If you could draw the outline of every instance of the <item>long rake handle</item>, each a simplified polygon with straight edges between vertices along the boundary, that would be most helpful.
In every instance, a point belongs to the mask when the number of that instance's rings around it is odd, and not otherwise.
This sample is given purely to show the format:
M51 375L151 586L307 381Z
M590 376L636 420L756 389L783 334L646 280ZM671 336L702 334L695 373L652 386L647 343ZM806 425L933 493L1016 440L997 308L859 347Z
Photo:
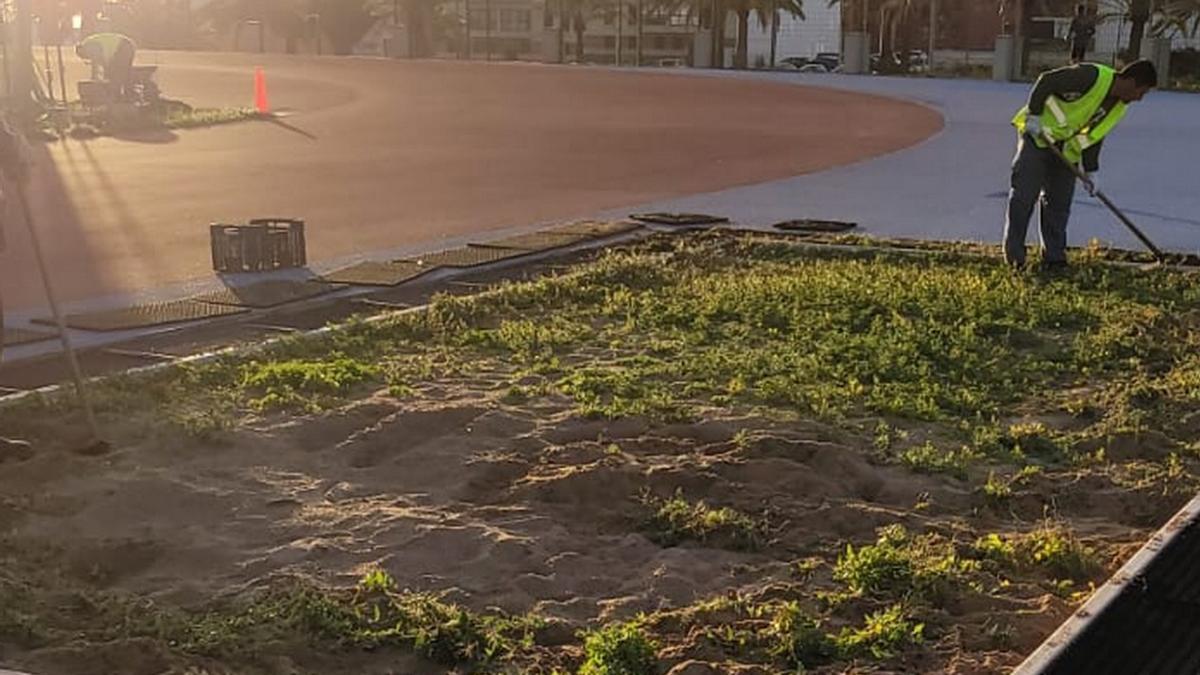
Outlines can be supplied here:
M82 373L72 343L67 327L52 286L41 244L32 215L26 190L22 181L15 180L17 200L31 240L42 281L59 333L64 352L73 378L79 400L94 442L100 441L100 431Z
M1164 262L1164 254L1101 190L1094 190L1094 196L1112 212L1152 253L1159 262ZM1075 164L1071 163L1055 145L1051 144L1047 147L1068 167L1079 180L1085 184L1090 182L1086 175Z

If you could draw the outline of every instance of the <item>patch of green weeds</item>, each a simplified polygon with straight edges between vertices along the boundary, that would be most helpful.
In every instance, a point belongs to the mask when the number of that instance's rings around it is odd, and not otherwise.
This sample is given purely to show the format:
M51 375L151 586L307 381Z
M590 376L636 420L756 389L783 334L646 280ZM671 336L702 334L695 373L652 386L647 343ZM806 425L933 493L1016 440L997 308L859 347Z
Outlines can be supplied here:
M1102 568L1095 550L1085 545L1065 528L1048 523L1027 533L1004 535L990 533L975 541L974 550L979 557L1009 569L1041 570L1054 579L1081 581L1096 575Z
M374 376L378 372L375 367L350 358L336 355L328 360L251 361L241 367L240 386L252 397L248 403L255 409L292 408L319 409L324 401L347 394L356 385Z
M977 564L958 555L952 543L931 534L916 536L900 525L892 525L880 529L876 543L857 548L848 544L838 559L833 571L834 580L843 583L851 593L881 598L927 598L936 600L955 589L969 584L969 577L977 568Z
M924 641L924 624L913 621L907 614L903 606L898 603L867 615L862 626L858 628L845 627L834 641L838 651L844 658L864 657L868 656L878 660L888 659L913 646L921 645Z
M968 469L972 463L981 457L969 446L961 446L956 449L941 449L931 441L926 441L924 444L907 448L899 454L899 461L918 473L939 474L946 474L961 479L967 479Z
M178 620L174 627L166 623L166 636L190 652L215 655L254 649L265 642L289 638L328 641L345 646L371 649L386 646L408 648L437 663L448 665L495 663L531 646L539 619L475 613L426 593L399 592L393 579L385 572L377 570L367 573L353 592L322 590L303 585L274 591L244 606L227 608L195 619Z
M820 621L805 612L798 602L792 601L781 604L775 612L764 632L764 638L769 653L774 657L784 659L791 667L802 670L820 665L837 657L838 647L834 640L822 630Z
M753 550L759 548L763 542L766 524L730 507L710 507L703 501L688 501L680 491L672 497L663 501L644 494L643 502L652 512L645 525L649 538L665 546L673 546L688 540L740 550Z
M585 659L579 670L579 675L654 675L657 671L657 653L659 646L655 641L648 637L639 623L635 622L613 623L583 634Z
M183 129L214 126L239 122L266 119L263 115L250 108L199 108L188 110L172 110L163 118L162 125L169 129Z
M998 475L995 470L990 470L987 480L981 487L980 491L988 502L994 505L1002 504L1011 498L1014 493L1014 488L1025 485L1034 477L1039 475L1044 471L1040 465L1027 465L1008 477Z
M614 365L609 367L587 366L576 369L557 383L558 389L575 400L581 413L586 416L612 419L630 416L643 416L666 421L681 421L689 418L688 408L678 400L668 384L655 378L662 370L654 365L626 367Z

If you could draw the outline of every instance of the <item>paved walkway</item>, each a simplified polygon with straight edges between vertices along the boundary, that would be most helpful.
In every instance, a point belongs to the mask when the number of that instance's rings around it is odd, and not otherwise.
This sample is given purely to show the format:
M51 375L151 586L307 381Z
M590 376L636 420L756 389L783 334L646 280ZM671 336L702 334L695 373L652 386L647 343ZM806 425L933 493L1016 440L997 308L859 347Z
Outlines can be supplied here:
M216 284L209 258L208 224L268 216L297 216L307 219L308 256L314 265L401 248L436 248L441 240L466 237L628 205L811 172L912 145L940 129L941 117L922 107L895 101L882 102L850 92L828 93L758 81L685 77L657 70L626 71L519 64L172 52L142 54L143 60L159 60L163 91L198 105L248 103L255 65L264 66L273 104L295 113L275 124L249 123L204 130L136 134L90 140L71 139L35 146L37 171L32 182L33 205L63 301L124 303L132 295L198 281ZM10 310L36 310L45 304L22 228L8 228L9 251L0 256L0 283ZM850 144L825 135L820 124L828 118L847 119L867 131ZM778 125L779 110L795 110L799 124Z
M945 130L920 145L883 157L810 175L688 197L642 204L636 210L698 211L723 214L751 224L767 224L788 218L809 217L857 221L869 234L998 242L1002 230L1009 166L1016 144L1009 120L1026 98L1029 85L982 81L769 73L689 72L694 75L763 79L906 98L931 106L946 116ZM1163 249L1195 251L1200 243L1200 95L1156 91L1135 106L1102 150L1100 180L1102 189ZM1071 245L1080 245L1095 237L1122 247L1139 248L1137 240L1096 201L1079 190L1069 233ZM843 128L842 120L828 119L825 132L853 136L855 130ZM786 124L786 110L778 118Z

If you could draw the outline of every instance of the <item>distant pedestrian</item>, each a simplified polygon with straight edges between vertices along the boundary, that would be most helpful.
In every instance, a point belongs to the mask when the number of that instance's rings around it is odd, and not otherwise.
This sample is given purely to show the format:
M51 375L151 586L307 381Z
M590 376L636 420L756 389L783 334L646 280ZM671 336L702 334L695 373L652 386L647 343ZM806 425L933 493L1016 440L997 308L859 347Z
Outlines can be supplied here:
M1141 60L1130 64L1119 72L1100 64L1079 64L1041 74L1026 104L1011 121L1018 132L1018 149L1012 167L1004 240L1004 252L1007 263L1019 268L1025 265L1025 239L1033 210L1040 200L1040 229L1044 249L1043 264L1048 270L1066 266L1067 225L1075 188L1075 172L1048 148L1055 145L1069 162L1081 165L1086 175L1085 188L1094 196L1102 141L1124 116L1128 104L1139 101L1157 82L1157 72L1151 61Z
M1086 5L1081 4L1076 7L1076 11L1069 28L1067 37L1070 44L1070 64L1076 64L1082 62L1086 57L1086 53L1091 40L1095 33L1095 19L1088 15Z

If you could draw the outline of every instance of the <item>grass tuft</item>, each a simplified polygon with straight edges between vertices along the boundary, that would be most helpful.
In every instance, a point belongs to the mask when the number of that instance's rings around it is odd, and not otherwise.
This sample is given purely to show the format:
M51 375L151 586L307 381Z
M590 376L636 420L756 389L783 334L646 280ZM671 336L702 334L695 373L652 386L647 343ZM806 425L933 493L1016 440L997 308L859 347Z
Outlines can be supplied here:
M642 627L636 622L610 624L584 634L584 649L585 659L579 670L579 675L654 675L657 671L657 656L658 644L647 636Z
M689 502L680 491L666 501L647 496L642 499L653 511L645 526L651 539L665 546L672 546L691 540L739 550L754 550L761 546L766 528L765 524L744 513L728 507L710 507L703 501Z

